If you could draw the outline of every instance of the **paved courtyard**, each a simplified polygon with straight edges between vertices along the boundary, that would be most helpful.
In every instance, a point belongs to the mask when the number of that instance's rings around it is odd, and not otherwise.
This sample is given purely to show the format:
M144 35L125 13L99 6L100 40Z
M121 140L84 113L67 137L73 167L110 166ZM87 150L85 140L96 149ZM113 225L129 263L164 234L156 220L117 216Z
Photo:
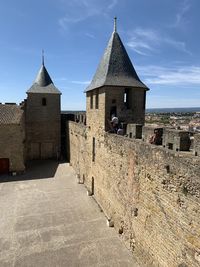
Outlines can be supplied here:
M57 267L86 266L90 267L95 266L120 266L125 267L127 266L138 267L128 250L125 248L114 229L106 226L106 220L103 214L99 209L93 198L86 195L86 190L84 186L77 184L74 171L67 163L59 164L53 161L43 161L32 164L24 175L14 177L10 176L0 176L0 267Z

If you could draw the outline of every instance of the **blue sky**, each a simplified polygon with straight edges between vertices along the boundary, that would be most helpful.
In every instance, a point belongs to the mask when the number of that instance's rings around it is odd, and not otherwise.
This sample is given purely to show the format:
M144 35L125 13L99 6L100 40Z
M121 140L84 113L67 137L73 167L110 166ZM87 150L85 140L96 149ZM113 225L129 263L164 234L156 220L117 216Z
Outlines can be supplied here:
M118 31L136 70L140 78L150 89L147 98L147 107L193 107L200 106L200 19L199 15L200 7L200 0L39 0L30 1L24 0L1 0L0 5L0 102L19 102L26 97L26 92L32 84L41 65L41 50L45 49L45 64L54 83L62 92L62 110L80 110L85 109L85 96L83 92L89 82L92 78L108 41L113 30L113 19L116 15L118 19L117 25Z

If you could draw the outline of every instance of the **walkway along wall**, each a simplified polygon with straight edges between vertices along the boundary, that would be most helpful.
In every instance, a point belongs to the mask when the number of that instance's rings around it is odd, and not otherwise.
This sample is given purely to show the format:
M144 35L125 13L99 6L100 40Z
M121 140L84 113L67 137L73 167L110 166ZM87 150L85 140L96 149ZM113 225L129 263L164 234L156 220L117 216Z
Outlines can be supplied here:
M70 162L76 171L77 175L81 182L84 182L89 191L94 191L94 196L108 218L111 218L114 222L114 226L125 242L135 255L139 257L142 262L142 266L183 267L198 267L200 263L200 184L199 176L200 172L200 158L186 152L174 152L170 150L143 142L142 140L136 140L113 134L104 133L98 136L92 136L89 129L86 126L73 122L68 123ZM94 182L92 186L92 179Z

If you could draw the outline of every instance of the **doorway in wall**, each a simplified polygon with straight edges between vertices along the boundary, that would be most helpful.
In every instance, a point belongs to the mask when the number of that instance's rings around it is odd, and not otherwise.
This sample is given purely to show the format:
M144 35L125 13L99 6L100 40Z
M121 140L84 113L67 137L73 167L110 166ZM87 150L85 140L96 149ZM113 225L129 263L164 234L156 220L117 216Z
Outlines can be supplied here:
M7 174L9 171L9 159L7 158L0 158L0 174Z
M117 115L117 110L116 106L112 106L110 110L110 119L112 119L112 117L116 117Z

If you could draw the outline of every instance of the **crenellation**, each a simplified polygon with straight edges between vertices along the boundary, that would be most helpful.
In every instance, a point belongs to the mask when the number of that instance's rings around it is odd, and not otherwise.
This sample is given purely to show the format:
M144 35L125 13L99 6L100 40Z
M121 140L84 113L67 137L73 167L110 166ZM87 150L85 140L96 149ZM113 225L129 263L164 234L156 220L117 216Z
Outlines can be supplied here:
M173 150L176 151L188 151L190 150L190 146L191 144L189 132L180 130L166 128L164 129L163 140L163 146Z
M200 156L200 134L195 134L194 137L194 155L196 156Z
M142 132L143 128L142 130L143 125L141 124L134 124L128 123L126 129L126 134L129 138L142 139Z

